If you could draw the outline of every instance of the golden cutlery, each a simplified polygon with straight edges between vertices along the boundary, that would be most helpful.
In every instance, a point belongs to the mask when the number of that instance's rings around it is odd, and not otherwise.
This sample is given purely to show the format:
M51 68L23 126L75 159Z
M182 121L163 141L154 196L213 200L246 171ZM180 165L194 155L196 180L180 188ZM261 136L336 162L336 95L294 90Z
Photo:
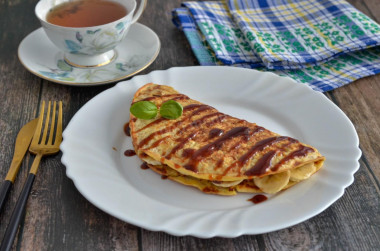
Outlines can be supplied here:
M30 144L37 125L38 119L33 119L22 127L18 134L16 138L14 155L9 169L0 189L0 213L5 203L8 194L9 193L14 182L25 154L27 151Z
M56 103L55 101L51 110L51 103L49 100L46 116L44 119L45 100L42 104L38 121L37 127L34 134L33 139L28 151L36 155L24 186L11 217L2 242L1 243L0 250L10 250L17 232L21 218L37 172L42 156L54 154L59 152L59 147L62 140L62 102L58 102L58 118L56 118ZM51 113L51 119L49 118ZM44 128L42 130L43 124Z

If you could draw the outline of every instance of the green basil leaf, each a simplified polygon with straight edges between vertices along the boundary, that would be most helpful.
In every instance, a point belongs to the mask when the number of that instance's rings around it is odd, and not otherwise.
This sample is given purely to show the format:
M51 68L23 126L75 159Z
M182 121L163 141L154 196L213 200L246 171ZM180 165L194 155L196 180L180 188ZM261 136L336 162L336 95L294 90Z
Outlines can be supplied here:
M183 109L182 105L177 102L173 100L169 100L169 101L163 103L160 108L160 113L162 117L169 119L176 119L182 115Z
M153 102L147 101L139 101L137 102L132 104L132 105L130 108L130 112L136 117L140 119L146 119L144 120L152 119L156 117L158 111L157 107Z

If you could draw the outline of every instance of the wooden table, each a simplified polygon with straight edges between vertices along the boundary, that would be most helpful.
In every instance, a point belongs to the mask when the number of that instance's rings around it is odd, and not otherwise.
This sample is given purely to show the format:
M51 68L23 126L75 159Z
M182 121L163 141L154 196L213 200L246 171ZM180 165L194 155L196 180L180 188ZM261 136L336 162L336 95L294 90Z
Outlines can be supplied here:
M296 250L322 249L337 250L379 250L380 246L380 82L380 75L365 78L327 93L328 97L346 113L356 127L360 140L360 147L363 152L359 170L355 175L355 182L347 188L343 197L319 215L293 227L271 233L253 236L247 235L232 239L219 238L203 239L192 237L175 237L165 233L148 231L121 221L103 212L91 204L78 192L73 183L65 174L65 168L60 161L61 154L43 160L27 205L27 209L13 247L16 250L179 250L187 249L204 250L281 250L285 249ZM21 65L17 56L17 48L22 39L41 25L33 13L37 0L28 0L14 1L0 0L0 170L0 177L4 178L13 157L14 142L19 129L26 123L37 116L41 100L64 100L64 125L68 124L73 115L90 99L113 85L90 87L73 87L56 84L34 76ZM140 22L152 28L160 37L162 45L161 51L155 62L141 74L177 66L197 65L186 38L171 22L171 10L181 5L179 0L162 1L150 0ZM27 155L5 208L1 214L0 237L2 239L13 208L20 192L33 158ZM378 22L380 22L380 6L377 0L349 0L352 4Z

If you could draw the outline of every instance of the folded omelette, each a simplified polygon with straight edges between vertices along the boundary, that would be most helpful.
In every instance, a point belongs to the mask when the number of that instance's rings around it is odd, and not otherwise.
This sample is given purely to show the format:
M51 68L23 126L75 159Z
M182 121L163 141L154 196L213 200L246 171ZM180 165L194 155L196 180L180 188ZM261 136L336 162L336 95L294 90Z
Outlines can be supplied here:
M206 193L225 195L234 195L238 192L258 193L262 192L272 194L288 188L308 178L322 167L325 158L313 147L290 137L280 135L270 131L254 123L225 114L210 106L192 99L168 86L149 83L140 88L134 95L133 102L145 100L153 102L158 108L165 102L169 100L175 100L183 106L183 113L178 119L165 119L158 114L154 119L145 120L136 118L130 113L130 131L136 154L154 171L170 179L185 185L193 186Z

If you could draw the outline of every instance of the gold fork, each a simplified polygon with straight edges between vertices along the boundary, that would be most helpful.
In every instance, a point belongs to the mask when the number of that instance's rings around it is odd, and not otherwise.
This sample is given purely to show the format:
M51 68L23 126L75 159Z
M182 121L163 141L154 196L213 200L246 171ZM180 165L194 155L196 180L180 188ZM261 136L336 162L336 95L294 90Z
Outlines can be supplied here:
M54 102L53 107L52 113L51 124L50 122L51 106L51 100L48 104L47 115L44 124L43 134L41 135L42 131L44 112L45 101L43 101L40 113L40 117L33 139L29 148L29 152L36 154L36 156L32 165L30 172L36 175L41 158L46 155L51 155L59 152L59 147L62 140L62 101L59 102L58 118L56 130L55 131L56 114L56 102ZM50 124L50 130L47 129ZM49 131L49 136L47 139L48 131ZM56 136L54 137L54 131ZM55 139L53 143L53 138Z
M45 110L45 101L43 101L40 112L39 119L36 130L34 134L33 139L28 151L36 155L20 196L17 202L6 231L2 242L0 248L1 251L11 249L25 206L33 184L42 156L55 154L59 152L59 147L62 140L62 102L58 102L58 116L56 116L57 103L55 101L51 110L51 101L48 102L46 117L44 116Z

